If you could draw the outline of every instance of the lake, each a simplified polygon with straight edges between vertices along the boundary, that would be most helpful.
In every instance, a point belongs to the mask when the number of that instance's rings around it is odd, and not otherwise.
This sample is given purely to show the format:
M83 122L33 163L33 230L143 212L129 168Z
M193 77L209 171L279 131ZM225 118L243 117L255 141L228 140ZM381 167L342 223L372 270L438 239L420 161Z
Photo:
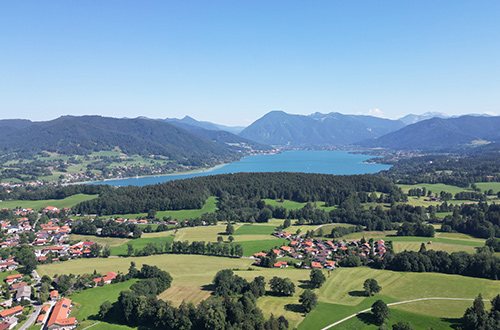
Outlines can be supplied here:
M294 172L315 173L332 174L339 175L375 173L384 170L389 169L391 165L372 164L364 163L364 161L374 157L368 155L352 154L347 151L312 151L299 150L284 152L280 154L268 155L259 155L249 156L237 162L217 167L213 169L197 173L156 176L111 180L99 182L94 182L91 184L108 184L118 186L125 186L130 185L141 186L160 183L172 180L183 179L211 175L244 172Z

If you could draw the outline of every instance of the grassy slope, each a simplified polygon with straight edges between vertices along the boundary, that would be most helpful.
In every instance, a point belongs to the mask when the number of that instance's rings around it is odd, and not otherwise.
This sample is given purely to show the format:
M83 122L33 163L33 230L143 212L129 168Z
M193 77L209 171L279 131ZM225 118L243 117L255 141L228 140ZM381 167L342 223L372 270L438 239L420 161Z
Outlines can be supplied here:
M8 208L13 209L19 206L25 208L42 209L48 206L53 206L59 208L67 207L71 207L83 201L93 199L99 197L96 195L76 194L60 200L46 200L28 201L22 200L4 201L0 202L0 208Z
M500 289L500 281L495 281L452 275L429 273L407 273L378 270L362 267L353 269L344 268L335 270L328 278L326 283L319 291L319 298L320 304L317 309L308 315L304 322L300 324L299 329L318 329L352 314L369 307L377 299L383 299L386 303L407 300L424 297L441 297L474 298L480 292L487 299L491 299ZM470 301L457 302L453 301L433 301L413 303L397 306L390 309L401 311L403 316L407 316L411 313L420 315L411 318L416 320L420 317L424 322L418 329L427 329L442 317L456 318L461 316L466 308L472 305ZM368 278L375 278L383 288L379 295L369 298L361 294L363 282ZM366 324L355 319L340 329L364 329ZM450 323L438 323L439 328L448 328ZM398 317L393 317L393 321L405 320ZM393 316L399 312L393 312Z
M480 292L486 299L490 299L500 291L500 282L452 275L429 273L406 273L360 267L358 268L340 268L327 275L327 281L318 292L321 304L316 311L329 311L326 313L312 312L300 326L301 329L315 329L368 307L377 299L381 298L388 302L435 296L467 298L474 298ZM295 312L298 302L298 298L309 276L309 271L290 268L284 269L271 269L255 268L248 270L253 260L184 255L161 255L155 256L136 258L84 259L63 263L39 266L39 275L59 273L87 273L95 269L99 272L116 271L126 272L131 261L135 261L139 268L142 263L153 264L170 272L174 279L172 288L160 295L162 299L172 300L176 305L183 300L197 302L208 297L209 293L206 288L211 282L216 272L221 269L241 269L234 272L239 275L250 280L257 276L264 276L268 282L273 276L288 277L297 285L296 294L291 298L268 296L261 298L258 303L266 315L283 315L289 319L294 326L300 323L303 318L300 312ZM429 303L415 303L393 307L405 313L414 313L423 315L425 319L444 317L459 317L471 302L434 301ZM379 295L369 298L365 297L360 293L363 283L366 278L375 278L383 288Z

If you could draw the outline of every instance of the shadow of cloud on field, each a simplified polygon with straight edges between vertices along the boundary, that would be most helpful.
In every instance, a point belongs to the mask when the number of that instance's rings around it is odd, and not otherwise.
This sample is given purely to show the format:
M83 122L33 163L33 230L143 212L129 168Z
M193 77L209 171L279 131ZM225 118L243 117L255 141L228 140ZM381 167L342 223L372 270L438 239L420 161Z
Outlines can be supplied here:
M356 291L352 291L348 292L349 295L355 297L367 297L366 292L364 291L354 290Z

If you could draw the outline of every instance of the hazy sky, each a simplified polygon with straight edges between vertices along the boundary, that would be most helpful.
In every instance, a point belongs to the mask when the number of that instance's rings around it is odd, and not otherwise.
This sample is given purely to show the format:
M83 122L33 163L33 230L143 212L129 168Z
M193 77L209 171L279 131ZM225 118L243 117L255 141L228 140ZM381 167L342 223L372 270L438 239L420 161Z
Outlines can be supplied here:
M247 125L271 110L277 109L292 113L332 112L374 114L394 118L410 113L438 111L450 114L479 113L500 113L500 1L439 1L374 1L233 0L173 1L101 1L38 1L6 0L0 2L0 118L52 119L65 114L96 114L118 117L146 116L156 118L192 116L197 119L232 125Z

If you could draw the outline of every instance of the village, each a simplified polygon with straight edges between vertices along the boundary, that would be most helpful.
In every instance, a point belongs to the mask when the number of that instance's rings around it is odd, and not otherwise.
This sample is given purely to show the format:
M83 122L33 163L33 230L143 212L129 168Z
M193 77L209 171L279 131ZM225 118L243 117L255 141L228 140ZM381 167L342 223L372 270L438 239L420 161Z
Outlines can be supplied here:
M325 269L332 270L339 266L340 261L351 256L358 256L360 260L364 265L374 261L368 257L372 254L382 259L386 252L386 244L384 240L380 239L374 242L371 238L368 242L363 239L361 241L355 240L348 242L341 240L335 243L330 240L323 240L318 238L312 239L295 236L290 232L279 231L275 231L272 235L278 238L283 238L289 240L289 245L284 245L277 249L273 249L256 253L252 257L256 259L254 265L259 266L278 268L285 268L291 265L299 268L308 269ZM263 261L268 258L273 261L272 265Z

